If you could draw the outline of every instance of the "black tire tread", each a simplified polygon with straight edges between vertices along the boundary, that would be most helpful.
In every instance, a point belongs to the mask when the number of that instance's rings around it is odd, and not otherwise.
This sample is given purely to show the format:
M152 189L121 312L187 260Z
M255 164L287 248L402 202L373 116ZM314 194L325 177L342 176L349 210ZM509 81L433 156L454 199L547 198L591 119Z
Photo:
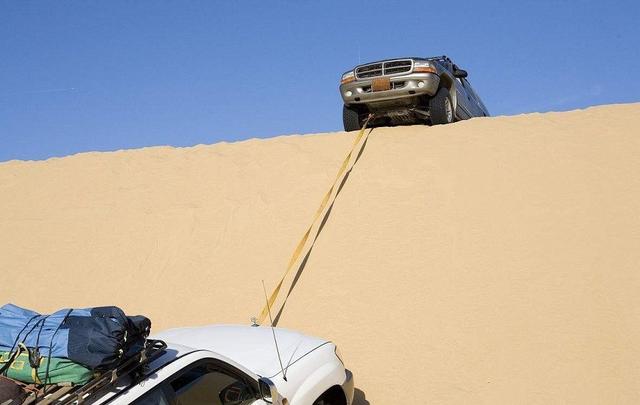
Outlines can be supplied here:
M436 94L429 101L429 108L431 119L432 125L448 124L447 117L444 101L447 97L453 109L453 105L448 89L445 87L441 87ZM455 112L453 115L452 122L455 121Z
M360 114L360 110L357 108L351 106L343 105L343 125L345 131L353 131L361 129Z

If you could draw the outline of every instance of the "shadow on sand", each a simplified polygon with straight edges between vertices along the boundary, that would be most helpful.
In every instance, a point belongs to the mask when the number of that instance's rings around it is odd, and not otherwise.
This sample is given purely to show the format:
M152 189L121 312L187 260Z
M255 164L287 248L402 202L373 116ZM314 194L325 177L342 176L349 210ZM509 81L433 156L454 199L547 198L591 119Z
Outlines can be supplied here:
M357 388L356 387L354 394L354 399L352 404L355 405L370 405L370 403L366 398L366 394L361 390Z
M291 285L277 314L273 320L273 326L277 326L287 302L288 299L299 280L305 268L309 258L314 248L316 240L317 240L331 214L334 205L340 193L347 181L352 171L365 150L369 138L367 136L355 159L353 164L345 174L336 192L336 195L326 211L314 236L310 247L303 259L296 272ZM373 128L369 129L369 135L373 129Z

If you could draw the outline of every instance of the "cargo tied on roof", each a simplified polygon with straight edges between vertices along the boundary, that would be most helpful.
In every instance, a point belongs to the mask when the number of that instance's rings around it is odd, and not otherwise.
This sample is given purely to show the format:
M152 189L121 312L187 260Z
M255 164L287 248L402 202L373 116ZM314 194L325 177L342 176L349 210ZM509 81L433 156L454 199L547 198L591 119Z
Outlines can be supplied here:
M146 339L150 332L151 321L147 318L142 316L127 317L121 309L113 306L81 309L63 309L48 315L44 315L12 304L6 304L0 308L0 350L3 360L3 374L21 375L19 371L25 369L21 359L28 360L30 368L37 370L31 379L37 382L43 367L49 370L47 380L60 370L55 367L69 368L69 361L89 370L105 370L113 367L126 358L142 350Z

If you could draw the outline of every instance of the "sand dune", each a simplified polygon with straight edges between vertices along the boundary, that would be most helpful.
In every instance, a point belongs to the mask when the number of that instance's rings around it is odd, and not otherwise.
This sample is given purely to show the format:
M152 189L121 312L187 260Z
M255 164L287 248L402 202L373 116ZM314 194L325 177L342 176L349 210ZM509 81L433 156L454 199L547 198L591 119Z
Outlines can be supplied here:
M340 346L357 381L358 404L427 403L594 403L638 404L640 395L640 103L567 112L479 119L433 128L419 126L375 129L336 203L281 317L279 325L332 339ZM47 312L61 307L118 304L130 312L150 315L157 330L174 326L213 323L246 323L260 311L263 301L261 280L273 288L356 134L335 133L256 140L179 149L160 147L110 153L89 153L39 162L0 163L0 263L4 281L0 286L0 299Z

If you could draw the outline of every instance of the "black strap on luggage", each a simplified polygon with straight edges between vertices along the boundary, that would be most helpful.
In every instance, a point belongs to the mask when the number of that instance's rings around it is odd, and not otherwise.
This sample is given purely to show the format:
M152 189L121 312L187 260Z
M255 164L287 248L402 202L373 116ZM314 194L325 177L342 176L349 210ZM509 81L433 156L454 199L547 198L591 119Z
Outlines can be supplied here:
M21 344L10 356L6 362L0 369L0 375L4 374L9 368L17 357L23 350L23 346Z

